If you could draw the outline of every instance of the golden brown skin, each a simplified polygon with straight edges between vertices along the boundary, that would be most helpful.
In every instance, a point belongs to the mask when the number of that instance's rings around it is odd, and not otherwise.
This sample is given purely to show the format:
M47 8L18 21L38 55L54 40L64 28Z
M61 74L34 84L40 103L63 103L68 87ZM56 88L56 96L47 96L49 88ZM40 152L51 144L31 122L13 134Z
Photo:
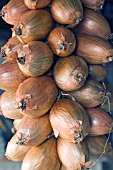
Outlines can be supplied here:
M90 78L95 80L99 82L105 81L104 80L107 74L106 69L103 65L91 65L91 63L88 67L88 73Z
M18 145L36 146L37 146L44 142L50 134L52 131L52 129L50 123L48 114L46 114L44 115L34 119L24 116L21 121L18 127L17 134L17 136L16 141Z
M80 0L59 0L61 1L57 0L53 0L51 7L51 12L52 16L56 22L57 21L59 23L63 24L67 24L71 27L74 27L82 20L83 16L83 10L82 5Z
M52 64L53 60L53 54L49 47L46 43L39 41L34 41L32 42L31 42L26 45L24 45L19 48L18 47L17 54L18 54L17 61L18 64L20 69L24 75L28 76L35 77L43 75L46 71L48 71Z
M101 64L111 62L113 59L113 49L110 43L107 43L109 42L105 40L98 37L97 37L90 35L81 35L77 36L77 41L76 54L80 56L86 61L90 64Z
M16 103L16 92L10 91L5 91L1 96L1 108L3 116L10 119L19 119L23 117L23 115L22 115L17 107L15 101Z
M62 57L69 56L74 50L76 46L76 40L74 34L68 29L64 27L57 27L51 31L49 35L48 40L49 44L52 49L54 53L55 54Z
M40 146L34 147L31 148L25 157L22 164L22 170L38 170L36 169L41 170L59 170L60 168L60 162L58 157L57 150L56 142L55 138L50 138L50 139L46 141L42 144Z
M51 107L54 103L57 97L58 91L57 87L55 83L52 78L45 76L42 76L34 78L31 77L27 79L27 80L20 84L20 85L16 93L16 103L19 108L19 109L21 112L23 114L29 117L34 118L44 115Z
M44 8L50 4L51 0L24 0L25 5L30 9Z
M16 61L12 60L13 61L7 61L1 65L0 66L0 88L4 90L9 90L16 91L20 83L24 81L26 78L22 73L20 70Z
M87 143L83 141L80 146L78 144L74 144L65 139L60 138L58 139L57 148L59 157L63 165L65 166L66 170L78 170L82 168L85 168L86 164L88 164L89 158L89 151L87 145Z
M77 102L73 101L69 99L60 99L55 103L50 112L50 120L54 133L56 137L60 136L62 138L66 139L70 142L75 143L79 143L88 135L89 129L89 119L87 114L84 108Z
M52 28L53 24L53 20L49 12L45 10L31 10L27 12L23 15L22 16L19 21L14 27L15 33L21 42L27 43L32 41L37 40L44 39L48 34Z
M74 28L73 27L73 32L78 35L83 34L88 34L100 37L105 39L109 39L110 38L111 30L108 22L104 16L103 16L99 13L98 13L93 10L89 9L85 9L84 12L84 17L82 21Z
M15 134L10 140L8 143L6 150L5 157L6 155L7 159L15 162L23 161L24 158L27 153L30 149L31 147L30 146L22 145L18 145L16 142L17 134Z
M89 135L94 136L104 135L110 133L112 129L113 120L112 119L110 115L106 112L99 108L91 108L86 110L88 114L90 121L90 128Z
M86 63L81 57L72 55L73 56L66 57L58 60L54 68L54 78L59 88L60 88L65 91L69 91L76 90L83 86L88 74L88 68Z
M80 103L85 107L87 108L91 108L99 105L102 103L103 103L104 100L106 96L105 95L105 90L104 88L101 84L94 80L90 79L89 79L87 80L86 80L85 84L80 89L69 92L64 92L71 95L76 99L74 100L76 100Z
M81 1L85 7L97 10L98 9L102 9L103 5L105 1L106 0L81 0Z
M21 16L25 13L29 11L29 10L24 3L24 0L10 0L8 4L3 7L0 13L0 14L6 23L7 22L9 24L14 25L18 22Z

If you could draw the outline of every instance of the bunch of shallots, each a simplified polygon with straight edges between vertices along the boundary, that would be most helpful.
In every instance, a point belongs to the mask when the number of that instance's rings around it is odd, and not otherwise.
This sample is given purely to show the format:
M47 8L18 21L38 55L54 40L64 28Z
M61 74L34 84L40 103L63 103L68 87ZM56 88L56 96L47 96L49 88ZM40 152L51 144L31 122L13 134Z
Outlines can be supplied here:
M7 146L5 155L8 159L16 162L22 160L22 170L80 170L90 168L92 164L91 159L93 157L97 159L104 154L109 153L112 149L111 145L108 141L107 137L112 131L113 121L109 113L113 106L113 89L103 82L107 73L103 64L113 61L113 48L109 41L111 32L110 27L107 21L97 10L102 8L105 0L29 0L10 0L2 9L0 13L4 21L13 26L12 31L12 36L8 41L1 49L1 56L4 57L4 61L0 66L0 88L6 91L0 96L0 109L3 116L14 120L12 129L14 134Z

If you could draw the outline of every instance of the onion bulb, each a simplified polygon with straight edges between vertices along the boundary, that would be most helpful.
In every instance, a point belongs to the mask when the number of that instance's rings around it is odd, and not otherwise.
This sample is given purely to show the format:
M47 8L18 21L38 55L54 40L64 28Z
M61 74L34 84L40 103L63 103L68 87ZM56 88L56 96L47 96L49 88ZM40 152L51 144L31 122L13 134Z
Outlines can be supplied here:
M6 58L7 59L16 59L18 57L17 52L17 48L15 49L16 46L20 44L21 44L21 43L15 35L14 37L10 38L6 44L2 47L1 48L1 56Z
M64 27L57 27L53 29L50 33L48 39L49 44L52 49L54 53L55 54L59 56L64 57L69 55L74 51L76 44L76 40L74 34L68 29Z
M113 49L110 43L107 41L101 38L95 36L89 35L80 35L78 36L77 37L77 43L76 54L80 56L90 64L101 64L111 62L113 59Z
M32 119L33 118L29 118L25 116L24 116L19 124L17 131L17 140L16 138L17 144L22 145L35 146L39 145L45 141L50 133L52 132L52 129L49 121L49 117L48 114L46 114L38 118Z
M53 80L52 78L45 76L40 76L42 77L33 78L31 77L27 79L27 80L20 84L18 90L17 88L16 97L16 103L18 107L22 114L32 118L35 118L41 116L47 112L51 107L54 103L57 97L58 91L56 85Z
M90 78L95 80L99 82L105 81L104 80L107 74L106 68L102 65L97 64L99 65L95 64L97 65L89 64L88 69L88 73Z
M97 136L106 134L111 132L113 125L113 121L111 117L108 113L104 111L99 108L91 108L86 110L88 114L90 121L90 128L89 135L93 136Z
M14 25L18 22L21 16L28 11L30 10L25 6L24 1L25 0L10 0L7 5L4 6L1 11L0 14L6 23L7 22L9 24Z
M0 89L7 90L9 90L16 91L20 83L24 81L26 78L22 73L19 68L17 62L13 60L8 60L10 61L7 61L1 65L0 66Z
M50 139L46 141L42 144L38 146L34 147L31 148L25 157L22 164L22 170L40 170L38 169L43 170L59 170L60 168L60 163L57 152L56 146L56 142L55 138L50 138Z
M101 14L96 12L96 11L89 9L85 9L84 12L84 17L82 21L74 28L73 27L73 32L78 35L83 34L88 34L96 36L101 38L108 39L110 38L111 32L110 26L108 22L105 17Z
M16 162L23 161L24 158L27 153L30 149L30 146L20 145L19 146L16 142L17 135L16 137L17 134L15 134L8 143L7 148L6 146L6 151L5 155L9 161L10 160Z
M61 99L55 103L50 112L50 119L51 125L53 129L55 136L56 137L60 136L61 137L68 140L70 142L74 142L72 143L78 142L78 143L82 141L85 137L87 134L88 136L89 128L89 119L87 114L84 108L78 103L74 101L67 99Z
M80 146L77 144L71 143L67 140L66 139L58 138L57 148L59 157L63 165L68 169L65 170L81 170L83 168L88 168L88 164L90 167L89 158L89 152L86 142L83 141Z
M43 74L47 71L48 71L52 64L53 60L53 55L48 45L47 46L44 42L38 41L34 41L32 42L31 42L26 45L20 46L22 47L18 48L17 53L18 53L17 62L19 66L20 69L25 76L29 76L34 77L39 76Z
M104 4L105 0L81 0L82 4L83 2L84 7L85 7L97 10L98 9L102 9Z
M65 93L70 95L75 98L75 100L82 104L84 107L89 108L95 107L103 103L106 98L106 95L104 87L100 83L96 81L91 79L87 79L84 85L84 87L83 85L80 89L72 91L65 92Z
M69 91L76 90L83 86L86 79L88 75L88 68L86 63L82 58L78 56L73 55L71 56L59 59L56 64L54 68L54 77L56 84L57 82L58 87L62 89L62 90Z
M83 10L82 5L80 0L59 0L61 1L57 0L53 0L51 7L51 12L52 16L54 19L56 21L61 24L67 24L71 27L75 27L82 19L83 17Z
M49 5L51 1L52 0L24 0L25 5L30 9L44 8L45 7Z
M15 24L14 29L15 33L21 42L28 43L32 41L43 39L46 37L52 28L53 24L53 21L51 16L48 11L44 10L31 10L27 12L23 15L22 16L17 24Z
M20 112L16 105L16 92L10 91L6 91L2 94L1 99L1 108L3 116L10 119L19 119L23 117L23 116Z

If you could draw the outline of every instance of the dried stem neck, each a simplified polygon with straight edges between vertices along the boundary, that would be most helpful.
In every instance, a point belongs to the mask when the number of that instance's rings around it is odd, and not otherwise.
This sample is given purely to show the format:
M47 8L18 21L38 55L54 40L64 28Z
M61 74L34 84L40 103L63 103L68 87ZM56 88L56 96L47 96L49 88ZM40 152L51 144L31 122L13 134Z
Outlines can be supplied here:
M22 31L20 27L18 27L14 29L16 35L22 35Z
M0 17L4 17L4 13L1 9L0 12Z
M4 48L1 47L1 57L6 57L6 54Z
M25 57L18 57L17 60L21 65L24 65L25 63Z
M25 101L22 99L19 103L18 109L21 109L23 112L26 108L26 101Z
M102 10L104 5L105 4L100 4L99 9Z
M26 139L24 136L24 135L21 134L21 135L20 139L18 136L18 139L16 143L16 144L21 145L25 145L27 140Z
M65 43L62 43L58 45L58 47L60 51L65 50L66 50L67 47L66 47Z
M108 56L107 58L109 62L113 61L113 56L109 55L111 56Z
M83 137L82 132L75 132L74 134L74 138L77 143L79 144L83 139Z
M80 16L79 18L78 16L74 21L77 23L79 23L81 20Z
M77 76L77 80L79 84L80 84L85 81L85 78L82 76Z
M113 33L111 33L108 38L109 39L112 44L113 42Z

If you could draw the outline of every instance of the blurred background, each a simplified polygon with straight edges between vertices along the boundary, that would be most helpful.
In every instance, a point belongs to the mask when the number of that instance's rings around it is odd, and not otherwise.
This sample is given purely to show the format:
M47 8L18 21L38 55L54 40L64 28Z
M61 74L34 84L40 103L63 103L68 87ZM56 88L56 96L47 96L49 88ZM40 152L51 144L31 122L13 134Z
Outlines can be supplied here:
M7 143L10 139L12 135L13 135L11 130L12 126L12 121L8 119L4 119L4 117L0 116L0 170L13 170L11 169L20 170L21 168L21 163L14 163L5 159L4 155L6 146L7 146ZM3 21L1 17L0 19L0 47L2 47L8 40L11 36L11 26ZM110 25L113 34L113 0L106 0L106 1L102 10L100 11L99 11L108 21ZM109 157L105 156L107 157L101 157L103 158L99 159L97 166L92 169L95 170L113 170L113 157ZM105 82L108 83L113 89L113 62L112 62L108 64L105 64L105 66L107 70L107 76ZM0 8L1 10L3 6L8 3L9 0L1 0L0 3ZM113 134L111 134L110 139L113 147ZM0 63L2 63L3 59L3 58L0 57ZM0 94L4 93L2 92L4 91L0 90ZM113 116L113 110L112 112L112 118Z

